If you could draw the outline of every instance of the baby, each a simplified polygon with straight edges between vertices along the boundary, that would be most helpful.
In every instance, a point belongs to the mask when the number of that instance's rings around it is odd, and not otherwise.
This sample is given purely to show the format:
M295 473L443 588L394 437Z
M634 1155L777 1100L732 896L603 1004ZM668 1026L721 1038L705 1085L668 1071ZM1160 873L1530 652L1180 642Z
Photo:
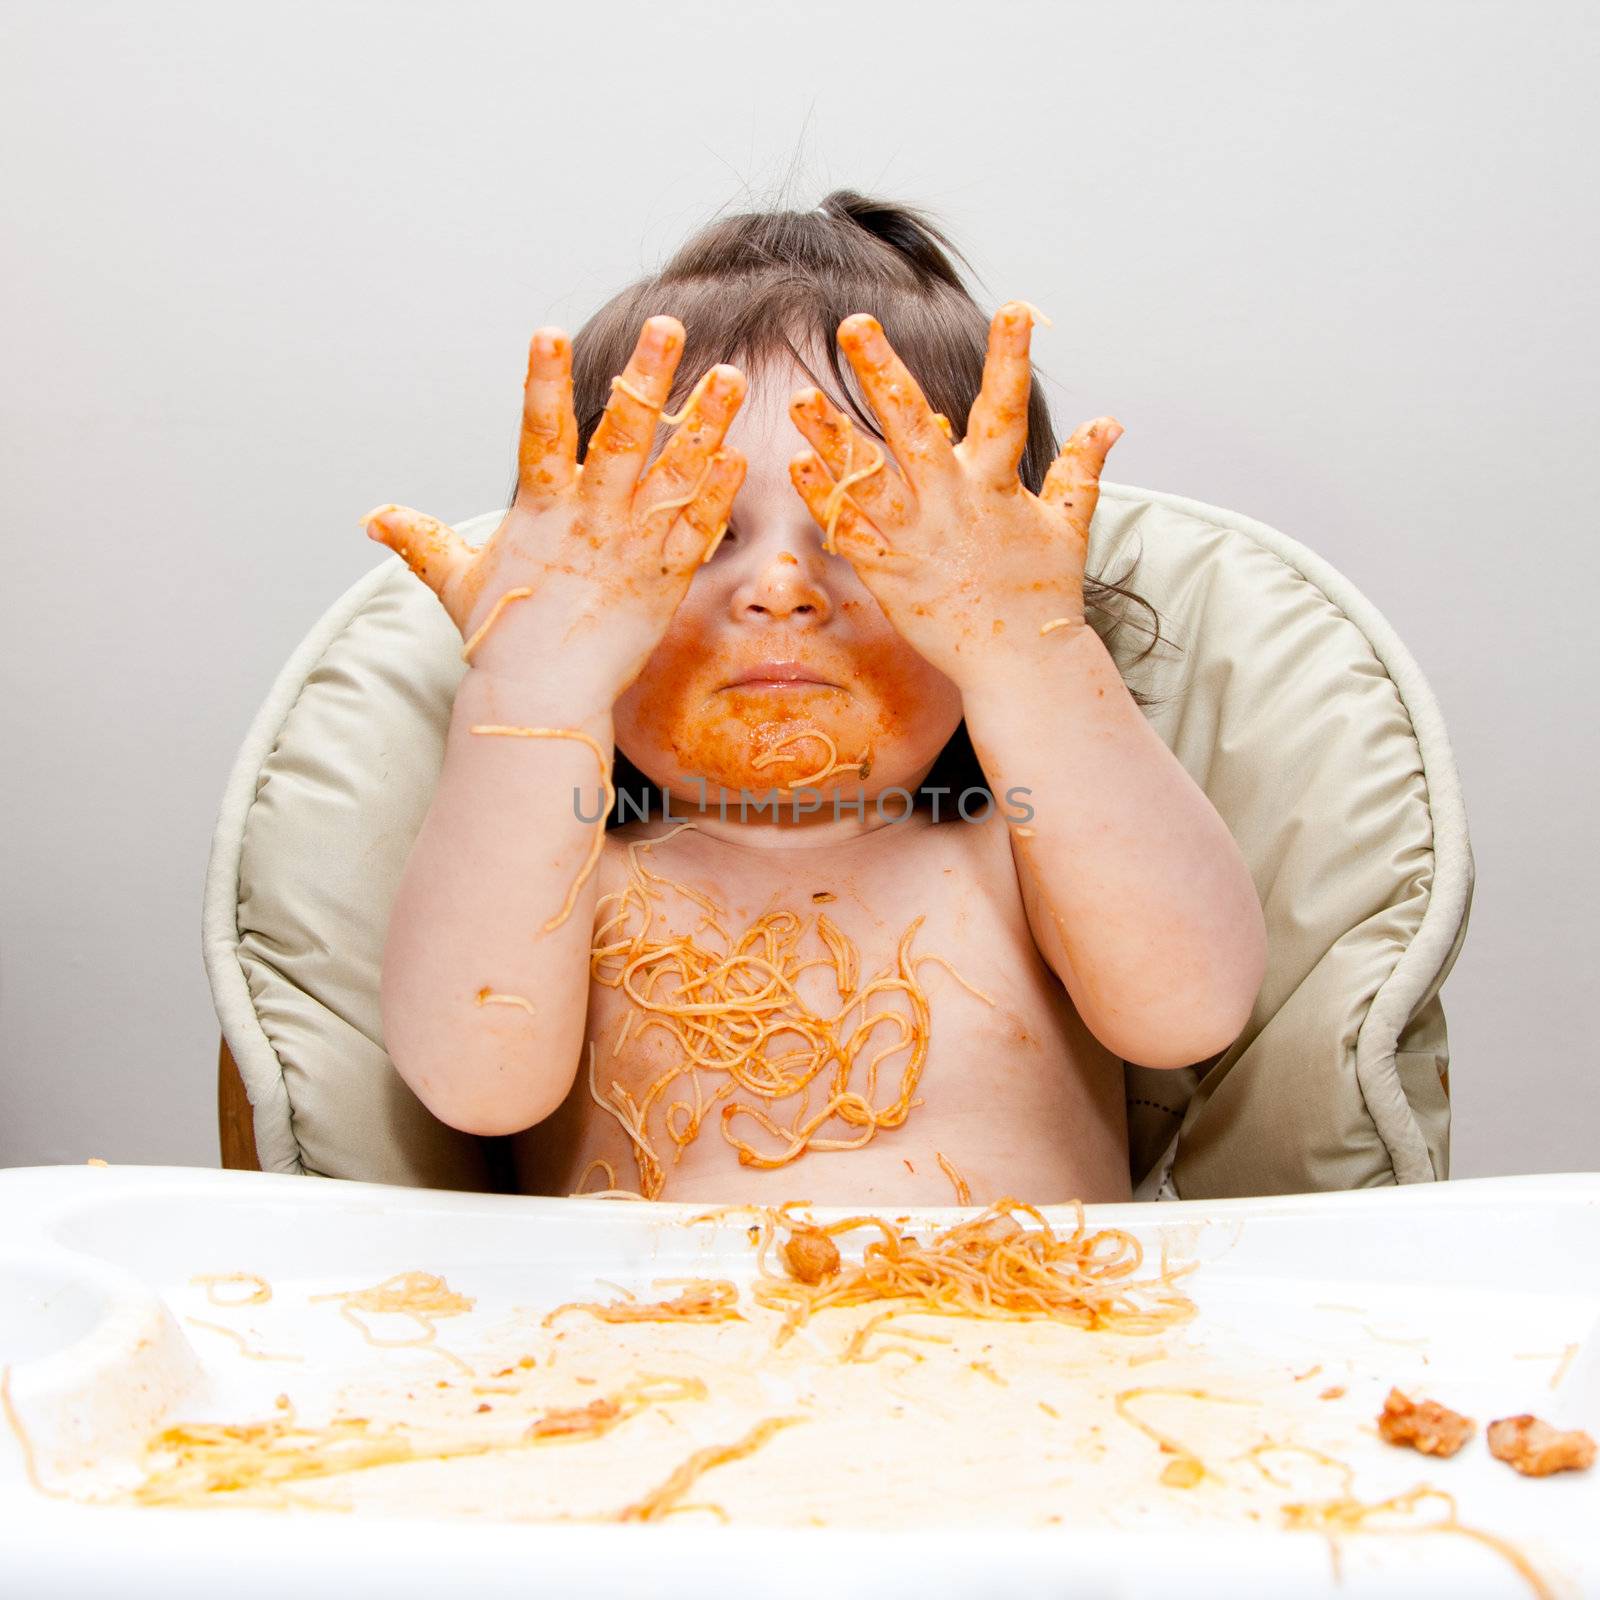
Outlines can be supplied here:
M457 691L440 780L392 910L380 996L387 1049L409 1086L442 1121L479 1134L516 1134L529 1192L625 1191L668 1200L902 1206L1014 1195L1038 1202L1130 1196L1121 1064L1189 1066L1223 1051L1245 1025L1264 971L1264 924L1249 875L1227 827L1145 719L1094 626L1119 596L1084 573L1103 460L1123 430L1107 417L1080 427L1058 451L1029 360L1034 308L1011 301L986 324L934 227L912 212L841 190L812 213L753 213L713 223L654 276L613 299L573 340L547 327L531 340L514 504L481 551L425 515L388 505L365 520L434 589L462 634L468 668Z

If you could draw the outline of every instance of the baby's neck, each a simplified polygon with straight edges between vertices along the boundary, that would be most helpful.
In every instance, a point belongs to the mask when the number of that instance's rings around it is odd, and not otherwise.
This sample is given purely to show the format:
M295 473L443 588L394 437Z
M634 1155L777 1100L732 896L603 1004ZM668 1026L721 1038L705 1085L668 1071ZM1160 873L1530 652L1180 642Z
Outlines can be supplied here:
M921 809L902 819L893 814L880 818L868 802L860 819L847 809L836 817L830 808L814 815L792 820L786 808L779 821L769 815L741 820L735 807L722 814L715 805L704 808L686 807L675 800L670 818L663 818L659 828L650 829L654 839L681 828L721 847L760 852L823 851L850 848L875 837L879 845L904 839L928 826L932 817Z

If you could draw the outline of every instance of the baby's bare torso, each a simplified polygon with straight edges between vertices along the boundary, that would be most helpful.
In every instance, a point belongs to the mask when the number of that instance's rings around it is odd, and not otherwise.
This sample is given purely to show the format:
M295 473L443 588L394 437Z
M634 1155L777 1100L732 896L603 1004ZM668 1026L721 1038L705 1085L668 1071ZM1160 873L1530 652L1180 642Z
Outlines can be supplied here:
M627 847L668 833L674 836L634 854L636 865L703 894L718 908L712 929L704 906L662 885L642 952L688 938L705 959L773 912L794 912L801 930L788 964L798 1009L817 1025L810 1037L775 1032L760 1047L779 1076L803 1072L822 1052L815 1039L828 1028L844 1044L871 1013L899 1013L908 1027L884 1021L858 1039L847 1089L881 1114L910 1098L899 1125L879 1127L859 1148L827 1150L816 1143L860 1141L865 1125L835 1114L818 1124L802 1154L771 1168L742 1163L734 1138L765 1160L778 1160L838 1091L838 1057L822 1062L808 1094L764 1097L715 1067L672 1077L653 1102L642 1129L660 1164L659 1198L694 1202L776 1204L786 1200L879 1207L954 1203L958 1193L939 1156L964 1179L976 1204L1011 1195L1037 1203L1126 1199L1129 1189L1121 1064L1089 1032L1031 938L1004 822L933 822L921 814L839 844L767 848L731 843L657 820L611 832L600 865L600 942L622 943L645 924L635 905L626 922L604 929L633 873ZM686 1059L681 1030L653 1025L618 981L630 957L605 960L590 987L586 1038L594 1047L594 1094L588 1052L564 1106L517 1141L521 1187L530 1192L562 1194L607 1187L644 1188L626 1111ZM902 987L880 990L852 1008L840 989L840 961L818 934L819 913L859 952L859 985L900 972L903 951L926 1005L926 1054L909 1097L902 1088L914 1046L916 1002ZM713 982L674 1024L717 1054L735 1029L782 1016L758 1007L733 1022L715 1008L726 988ZM626 984L659 1000L676 993L681 971L659 955L636 964ZM765 969L747 966L736 988L757 988ZM724 1118L730 1105L753 1105L773 1126L741 1111ZM690 1129L696 1104L704 1109L696 1136L676 1143ZM881 1053L875 1085L867 1086L868 1063Z

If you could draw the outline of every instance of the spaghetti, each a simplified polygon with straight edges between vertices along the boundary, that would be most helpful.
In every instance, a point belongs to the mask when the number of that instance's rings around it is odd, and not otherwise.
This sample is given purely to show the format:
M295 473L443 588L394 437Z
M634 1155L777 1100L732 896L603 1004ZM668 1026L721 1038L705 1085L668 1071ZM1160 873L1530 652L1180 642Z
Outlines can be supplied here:
M537 1015L537 1011L533 1004L521 995L496 993L485 985L476 994L476 1003L480 1006L495 1004L515 1006L524 1009L531 1015Z
M204 1287L211 1305L225 1308L238 1308L267 1303L272 1297L271 1285L261 1275L245 1272L198 1274L190 1279L191 1284ZM242 1285L248 1287L249 1292L241 1298L225 1298L217 1291L225 1285Z
M607 1323L667 1322L680 1323L716 1323L746 1320L736 1309L738 1289L731 1281L695 1279L678 1295L669 1300L646 1303L628 1300L606 1304L591 1302L573 1302L557 1307L544 1318L544 1325L549 1327L559 1316L572 1311L584 1311Z
M36 1457L32 1441L16 1408L11 1392L11 1364L0 1365L0 1412L16 1440L21 1454L24 1476L31 1487L37 1492L52 1498L68 1498L66 1492L46 1485L38 1474Z
M317 1427L300 1423L285 1396L278 1401L283 1415L265 1421L241 1424L186 1423L167 1428L149 1443L147 1456L159 1459L130 1498L143 1505L197 1505L225 1495L257 1500L291 1482L335 1476L401 1462L438 1461L480 1456L535 1446L597 1439L643 1411L658 1405L706 1398L707 1389L699 1378L646 1377L581 1407L551 1409L541 1414L518 1436L507 1438L470 1437L424 1442L402 1426L377 1427L367 1417L340 1415Z
M1555 1593L1521 1551L1507 1539L1460 1521L1454 1496L1429 1485L1420 1485L1404 1493L1376 1502L1363 1502L1350 1495L1347 1482L1346 1493L1324 1501L1285 1504L1282 1509L1287 1529L1319 1532L1328 1540L1337 1576L1339 1567L1338 1537L1362 1533L1416 1534L1452 1533L1484 1545L1507 1561L1528 1585L1537 1600L1554 1600ZM1371 1518L1409 1513L1428 1500L1441 1501L1446 1514L1437 1521L1368 1528Z
M686 419L704 393L712 374L709 368L697 382L680 411L676 413L660 410L659 423L676 427ZM610 380L613 391L622 393L652 411L657 410L657 404L636 389L620 374Z
M766 1211L758 1249L758 1277L752 1292L755 1303L786 1313L779 1343L819 1311L885 1301L901 1301L899 1314L922 1313L1001 1320L1048 1320L1086 1329L1138 1334L1157 1333L1193 1317L1196 1308L1172 1283L1185 1269L1163 1269L1153 1278L1137 1279L1144 1255L1136 1236L1115 1228L1089 1230L1080 1204L1073 1230L1059 1233L1035 1207L1003 1198L978 1216L935 1234L926 1245L879 1216L853 1216L815 1230L833 1238L865 1228L878 1233L863 1249L860 1261L815 1284L770 1272L766 1261L779 1231L815 1227L790 1219L788 1206Z
M624 1522L654 1522L671 1513L691 1486L706 1472L716 1467L751 1455L782 1429L808 1419L797 1416L766 1418L734 1444L707 1448L695 1452L654 1490L619 1513L617 1520Z
M957 1204L965 1206L972 1204L971 1191L964 1177L945 1156L942 1152L935 1151L936 1162L955 1188Z
M921 916L903 934L892 965L863 982L856 945L820 911L808 919L790 910L766 912L735 938L723 927L724 911L712 898L645 866L644 854L691 823L655 839L627 846L628 882L599 902L591 958L592 980L620 991L631 1004L614 1047L656 1029L673 1040L672 1062L637 1097L616 1080L602 1091L595 1044L590 1041L589 1095L622 1129L634 1157L641 1195L658 1199L665 1185L667 1142L675 1165L720 1104L720 1132L745 1166L781 1168L807 1152L861 1148L883 1131L902 1126L914 1108L929 1045L932 1011L917 968L932 955L911 952ZM690 934L657 937L658 906L670 891L701 908L701 921ZM836 1010L812 1004L799 993L800 976L814 967L828 972L839 1001ZM754 1123L768 1142L765 1148L740 1135L739 1118ZM880 1090L879 1079L898 1057L898 1090ZM804 955L800 943L814 934L821 953ZM699 938L708 928L717 938L708 945Z
M531 597L535 591L531 587L521 586L506 591L498 597L484 622L479 626L465 643L461 652L461 661L470 664L472 655L508 605L518 600Z
M785 746L806 739L820 740L827 748L827 758L823 766L814 773L789 786L795 788L810 786L841 771L854 770L864 778L870 769L870 758L865 756L856 762L839 762L837 747L833 739L822 730L806 729L786 735L769 751L751 761L752 769L759 770L778 761L797 759L780 753Z
M560 926L570 915L582 886L594 872L604 845L606 819L616 798L611 775L611 764L599 742L582 730L481 724L471 726L470 731L475 735L533 738L571 739L586 744L593 752L599 765L604 789L604 801L588 857L569 889L564 903L559 913L543 925L543 931L549 932Z
M675 512L693 503L701 491L718 461L719 457L714 453L707 458L697 479L688 492L679 498L658 502L645 511L641 519L641 524L646 524L659 513L663 511ZM666 539L676 518L669 518L663 537L663 551Z
M275 1361L302 1362L302 1355L262 1352L251 1347L242 1333L230 1327L195 1317L185 1317L186 1321L192 1325L223 1335L236 1344L241 1355L252 1360L267 1362Z
M837 524L850 488L880 471L886 465L883 451L873 444L875 458L867 467L854 468L855 434L853 425L847 416L842 419L847 435L847 445L843 475L835 482L824 507L824 531L823 550L830 554L837 554L836 542Z
M378 1348L403 1348L433 1346L437 1335L436 1320L471 1312L475 1300L451 1290L443 1277L420 1271L399 1273L370 1288L311 1296L312 1303L333 1300L341 1302L339 1313L361 1333L366 1342ZM410 1338L388 1339L375 1335L358 1313L408 1316L421 1331ZM470 1373L472 1367L450 1351L435 1346L434 1352Z
M1160 1480L1166 1487L1193 1488L1209 1474L1199 1456L1179 1441L1140 1418L1129 1407L1133 1400L1149 1396L1184 1398L1219 1404L1246 1405L1256 1403L1250 1400L1218 1395L1196 1388L1138 1387L1122 1391L1114 1396L1114 1408L1122 1419L1154 1441L1162 1453L1175 1457L1163 1470Z

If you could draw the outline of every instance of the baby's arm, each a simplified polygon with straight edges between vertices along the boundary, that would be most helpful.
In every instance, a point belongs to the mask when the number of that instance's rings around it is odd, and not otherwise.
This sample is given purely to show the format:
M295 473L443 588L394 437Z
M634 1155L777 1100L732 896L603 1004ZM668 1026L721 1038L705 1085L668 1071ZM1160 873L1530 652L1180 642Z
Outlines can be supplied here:
M1246 1022L1265 968L1264 923L1248 870L1223 821L1138 710L1103 644L1085 621L1082 590L1089 529L1105 455L1123 430L1108 417L1082 427L1063 448L1037 497L1016 476L1028 430L1030 308L1013 301L993 319L983 385L960 443L954 444L872 317L851 317L841 326L840 341L884 427L895 462L850 485L835 538L902 635L961 688L969 732L995 795L1025 787L1036 814L1011 834L1020 885L1036 941L1098 1039L1123 1059L1157 1068L1193 1064L1227 1047ZM851 461L849 425L816 389L796 395L790 414L815 449L795 459L790 475L820 521L827 521L836 482Z
M1039 950L1067 988L1085 1022L1107 1048L1127 1061L1152 1067L1187 1066L1228 1048L1247 1022L1265 967L1264 923L1251 878L1227 826L1130 697L1109 652L1090 626L1042 636L1034 660L965 691L964 706L973 745L996 796L1024 786L1035 814L1010 832L1024 903Z
M672 318L651 318L578 467L571 389L571 348L559 330L540 330L531 347L515 502L505 521L479 553L433 519L391 505L369 515L369 534L396 549L436 592L463 635L469 665L456 694L441 776L392 909L380 984L385 1045L400 1074L435 1115L453 1126L485 1135L519 1131L549 1116L568 1095L579 1067L586 1016L598 857L613 757L612 709L617 695L637 676L724 522L745 471L742 457L719 447L745 390L733 367L713 367L657 461L641 476L683 346L683 329Z

